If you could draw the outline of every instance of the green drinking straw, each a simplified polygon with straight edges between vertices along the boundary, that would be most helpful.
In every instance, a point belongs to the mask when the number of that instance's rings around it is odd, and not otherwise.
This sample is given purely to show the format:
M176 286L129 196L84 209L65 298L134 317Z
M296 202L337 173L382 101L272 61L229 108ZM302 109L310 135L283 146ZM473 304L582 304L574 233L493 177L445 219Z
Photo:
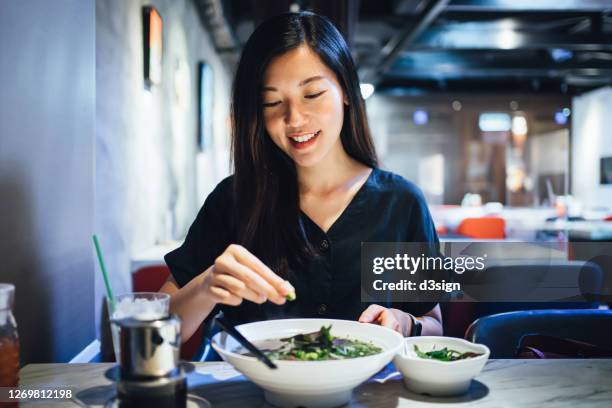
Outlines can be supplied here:
M109 299L111 311L114 313L115 307L115 302L114 298L108 277L107 271L106 270L104 261L97 236L95 234L92 236L97 255L101 270L102 270L105 285L108 299Z

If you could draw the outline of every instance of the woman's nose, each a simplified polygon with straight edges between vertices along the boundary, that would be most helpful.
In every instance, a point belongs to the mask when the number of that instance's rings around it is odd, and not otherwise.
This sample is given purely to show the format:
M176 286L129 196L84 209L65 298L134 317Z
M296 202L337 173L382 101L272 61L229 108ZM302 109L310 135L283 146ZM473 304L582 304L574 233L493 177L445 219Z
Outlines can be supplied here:
M285 121L287 125L292 128L298 128L302 126L305 122L305 116L300 107L295 104L288 104L285 114Z

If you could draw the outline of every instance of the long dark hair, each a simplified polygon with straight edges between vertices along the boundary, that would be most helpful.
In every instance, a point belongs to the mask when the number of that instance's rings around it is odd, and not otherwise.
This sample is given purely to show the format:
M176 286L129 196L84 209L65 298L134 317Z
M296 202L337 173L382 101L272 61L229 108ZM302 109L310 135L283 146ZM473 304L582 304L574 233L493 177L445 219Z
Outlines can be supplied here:
M341 132L341 142L348 155L367 166L377 167L377 159L366 116L365 105L360 93L359 83L354 64L348 48L341 34L327 18L310 12L280 14L266 21L256 28L243 49L233 85L232 104L232 151L234 170L234 226L238 241L278 273L285 274L288 268L297 268L317 254L306 239L300 217L299 194L295 164L271 139L265 129L262 110L261 91L264 72L272 59L302 45L308 45L335 74L350 105L344 109L344 122Z

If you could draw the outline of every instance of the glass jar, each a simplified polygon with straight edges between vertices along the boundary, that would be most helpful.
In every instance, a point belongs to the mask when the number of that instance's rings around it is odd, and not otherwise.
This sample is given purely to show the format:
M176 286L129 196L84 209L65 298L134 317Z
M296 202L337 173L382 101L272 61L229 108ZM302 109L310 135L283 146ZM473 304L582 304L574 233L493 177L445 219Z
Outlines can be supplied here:
M18 385L19 363L19 352L20 348L18 339L17 326L12 312L14 301L15 285L0 283L0 387L15 387Z

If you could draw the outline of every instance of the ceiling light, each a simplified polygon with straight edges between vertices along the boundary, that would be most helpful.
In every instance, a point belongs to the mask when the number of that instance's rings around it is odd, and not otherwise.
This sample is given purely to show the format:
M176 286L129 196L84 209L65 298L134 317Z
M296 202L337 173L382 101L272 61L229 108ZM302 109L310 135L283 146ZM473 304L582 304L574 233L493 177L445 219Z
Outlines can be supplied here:
M360 85L360 89L363 99L367 99L368 98L374 93L375 89L374 85L373 85L369 83L361 83Z
M496 41L499 49L513 49L518 47L520 43L520 37L516 32L512 30L505 29L501 31L496 35Z
M512 120L512 133L515 135L526 135L528 130L526 118L523 116L515 116Z
M428 115L427 111L420 109L414 111L413 116L413 120L416 125L422 126L427 124L428 122Z
M568 121L568 117L563 114L563 111L557 111L556 113L555 111L554 118L555 122L559 125L566 125Z
M481 131L486 132L505 132L509 131L512 127L512 122L509 114L504 113L490 112L486 112L481 114L480 113L478 125Z
M557 48L555 48L551 50L550 51L551 56L555 62L562 62L571 59L573 56L573 52L565 49Z

